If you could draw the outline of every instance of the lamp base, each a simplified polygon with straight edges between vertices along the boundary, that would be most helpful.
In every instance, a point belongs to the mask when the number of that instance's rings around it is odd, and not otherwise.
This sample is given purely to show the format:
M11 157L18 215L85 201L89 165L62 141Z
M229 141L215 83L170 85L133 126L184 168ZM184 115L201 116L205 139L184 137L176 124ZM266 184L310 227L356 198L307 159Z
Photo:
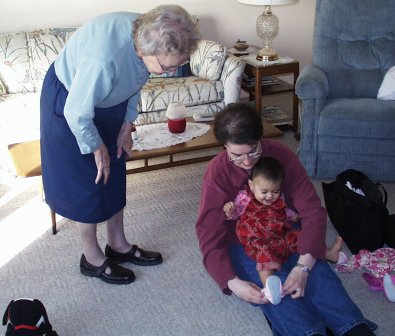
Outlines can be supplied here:
M269 61L273 61L278 59L278 55L276 51L274 49L270 48L263 48L258 51L256 58L259 61L267 62Z

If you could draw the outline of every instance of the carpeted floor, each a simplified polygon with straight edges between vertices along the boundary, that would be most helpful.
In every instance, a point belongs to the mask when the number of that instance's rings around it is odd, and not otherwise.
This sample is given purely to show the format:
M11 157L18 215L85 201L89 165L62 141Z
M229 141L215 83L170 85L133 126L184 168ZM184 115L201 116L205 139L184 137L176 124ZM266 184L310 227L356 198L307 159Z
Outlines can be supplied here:
M162 265L148 268L133 266L137 279L134 284L122 286L112 286L95 279L82 276L79 272L80 242L76 226L70 221L62 218L58 224L59 233L55 236L51 234L48 208L40 201L40 180L35 178L22 180L3 177L0 182L0 254L2 259L0 269L0 306L4 310L11 299L23 297L38 298L45 304L51 323L59 335L109 336L150 335L251 335L272 335L259 310L235 298L223 295L203 268L194 228L199 200L200 186L206 163L197 164L127 176L128 201L125 210L125 229L130 240L145 248L161 251L165 260ZM350 274L339 274L346 288L368 318L379 324L378 336L393 335L395 304L386 300L383 294L370 292L357 271ZM395 183L386 185L389 196L389 211L395 213ZM291 133L287 132L281 140L287 143L296 150L297 145ZM99 225L98 232L100 243L104 247L106 239L105 225ZM328 225L328 242L332 242L336 234L333 228ZM321 196L320 181L314 181ZM5 332L5 327L0 327L0 334ZM36 232L28 230L36 227Z

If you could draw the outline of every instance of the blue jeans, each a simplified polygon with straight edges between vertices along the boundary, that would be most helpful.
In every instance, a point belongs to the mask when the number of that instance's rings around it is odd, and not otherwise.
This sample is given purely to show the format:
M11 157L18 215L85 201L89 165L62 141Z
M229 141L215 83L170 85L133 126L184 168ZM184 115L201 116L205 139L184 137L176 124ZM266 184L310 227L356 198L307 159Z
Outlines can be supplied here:
M309 275L305 291L305 295L303 298L293 299L288 295L284 297L279 305L265 304L261 305L257 305L262 311L272 324L273 335L290 336L305 336L319 334L326 335L326 326L336 335L343 335L352 328L361 323L365 323L373 330L377 328L377 325L365 319L362 313L346 292L340 280L327 263L318 260ZM244 247L240 245L233 245L230 250L230 255L234 269L239 278L243 280L252 282L263 288L256 268L256 262L244 254ZM299 256L297 253L288 258L286 262L282 265L281 271L275 273L281 280L284 283L289 273L295 265Z

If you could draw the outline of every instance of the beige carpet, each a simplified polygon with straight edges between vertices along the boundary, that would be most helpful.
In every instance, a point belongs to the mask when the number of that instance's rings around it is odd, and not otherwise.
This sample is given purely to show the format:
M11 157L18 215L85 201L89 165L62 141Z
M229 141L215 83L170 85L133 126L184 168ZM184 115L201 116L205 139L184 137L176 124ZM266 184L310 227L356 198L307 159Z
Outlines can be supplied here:
M259 310L235 298L223 295L203 268L194 229L200 193L200 184L206 163L198 164L127 176L128 201L125 210L125 228L129 238L142 247L162 251L165 260L163 265L147 268L124 264L133 268L137 277L136 283L124 286L107 285L99 280L82 276L79 272L80 242L76 227L72 222L63 219L58 222L59 233L54 237L50 232L49 210L40 201L39 179L20 180L16 179L2 179L0 186L0 254L3 258L0 269L0 306L4 310L11 299L23 297L39 298L45 304L51 323L61 336L90 335L110 336L147 335L247 335L254 336L271 334ZM344 284L367 317L379 324L378 336L393 335L395 304L387 301L382 293L369 292L358 271L351 274L340 274ZM386 184L390 200L389 209L395 213L395 184ZM100 244L104 247L106 234L104 225L99 225ZM281 139L296 149L297 145L290 133ZM334 229L328 227L328 242L335 238ZM37 228L36 232L24 234L29 228ZM320 181L315 182L321 195ZM0 334L5 332L5 327L0 327ZM15 251L15 247L20 247L19 252Z

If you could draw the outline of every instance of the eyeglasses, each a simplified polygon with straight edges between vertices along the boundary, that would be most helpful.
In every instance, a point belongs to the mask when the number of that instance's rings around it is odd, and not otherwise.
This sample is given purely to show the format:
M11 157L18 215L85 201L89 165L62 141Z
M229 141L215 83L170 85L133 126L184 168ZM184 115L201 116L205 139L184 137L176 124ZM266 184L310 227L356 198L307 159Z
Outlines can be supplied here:
M159 60L156 55L154 55L163 72L171 72L177 69L177 68L186 64L190 62L188 61L187 61L177 66L166 66L162 64Z
M251 152L244 154L238 156L229 160L233 163L241 164L242 163L248 158L250 159L254 159L258 158L262 154L262 150L260 142L258 142L255 148L251 150Z

